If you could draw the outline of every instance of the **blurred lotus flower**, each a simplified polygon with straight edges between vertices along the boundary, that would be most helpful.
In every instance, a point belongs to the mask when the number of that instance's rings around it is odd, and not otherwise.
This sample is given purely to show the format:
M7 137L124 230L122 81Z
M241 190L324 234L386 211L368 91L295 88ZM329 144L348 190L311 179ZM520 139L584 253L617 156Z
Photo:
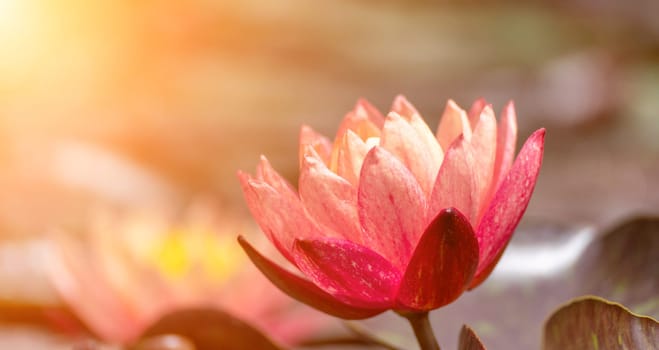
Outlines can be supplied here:
M475 288L490 274L500 257L529 202L541 164L545 130L538 130L529 137L513 164L517 129L513 103L504 108L498 127L492 107L479 99L468 113L449 100L437 131L434 135L414 107L401 96L394 101L391 113L384 117L366 101L360 100L343 121L333 142L304 126L300 136L300 175L298 192L277 173L263 156L255 176L238 173L248 206L263 231L285 258L301 271L305 278L290 272L268 259L241 237L240 242L253 262L272 282L289 295L332 315L349 319L367 318L391 308L402 313L426 312L452 302L465 290Z
M323 320L307 314L312 310L291 303L290 299L275 289L244 257L234 242L236 232L244 231L245 225L228 218L216 219L206 205L191 208L180 225L176 225L162 215L136 214L121 218L105 213L93 220L93 226L87 235L78 238L62 234L53 236L54 253L49 266L51 280L61 296L81 319L96 335L108 342L126 344L132 342L149 326L165 314L183 308L216 307L250 323L281 343L288 344L296 342L318 328Z

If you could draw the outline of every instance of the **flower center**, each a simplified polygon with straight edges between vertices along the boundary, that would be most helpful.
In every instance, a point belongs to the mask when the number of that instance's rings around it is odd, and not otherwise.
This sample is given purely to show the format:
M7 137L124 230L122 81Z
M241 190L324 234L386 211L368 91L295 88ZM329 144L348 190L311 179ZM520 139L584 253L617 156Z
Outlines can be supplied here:
M380 142L380 137L370 137L365 140L365 143L369 150L376 146L379 146Z
M152 244L148 257L149 262L165 277L173 281L179 281L193 274L202 276L209 281L224 282L236 271L245 258L235 246L232 237L226 236L220 236L213 232L203 231L196 231L188 229L174 229L161 237Z

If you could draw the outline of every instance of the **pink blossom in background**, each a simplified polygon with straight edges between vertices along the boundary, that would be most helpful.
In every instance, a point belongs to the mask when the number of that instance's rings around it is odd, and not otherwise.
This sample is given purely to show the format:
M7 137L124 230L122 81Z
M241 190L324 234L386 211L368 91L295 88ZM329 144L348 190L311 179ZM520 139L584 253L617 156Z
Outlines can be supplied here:
M51 280L60 295L86 326L104 341L117 344L130 344L149 326L167 313L186 307L216 307L251 324L274 340L284 344L292 344L309 336L327 323L328 319L321 314L302 305L294 303L270 284L245 258L234 238L237 233L245 233L246 225L227 217L214 218L207 208L194 208L194 213L177 225L160 214L133 213L127 216L103 215L93 220L93 227L80 238L62 234L54 235L51 246L53 254L48 266Z
M289 295L332 315L348 319L366 318L390 309L402 312L428 311L450 303L466 290L474 288L486 279L498 261L528 204L541 166L545 129L537 130L528 138L515 159L517 126L513 103L506 104L498 125L491 106L483 100L477 100L467 113L452 101L448 102L436 133L432 132L416 110L403 96L394 100L391 112L385 117L365 100L360 100L344 119L333 142L304 125L300 134L300 177L297 191L271 167L266 158L262 158L255 175L238 173L249 209L262 230L281 254L301 272L303 276L293 273L265 257L243 238L239 240L253 262L272 282Z

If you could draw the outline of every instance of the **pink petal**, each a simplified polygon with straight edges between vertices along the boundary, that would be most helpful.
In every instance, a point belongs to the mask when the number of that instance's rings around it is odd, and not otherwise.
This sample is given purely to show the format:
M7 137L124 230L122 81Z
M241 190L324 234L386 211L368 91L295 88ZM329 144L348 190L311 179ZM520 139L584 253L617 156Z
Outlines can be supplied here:
M371 117L359 103L356 107L345 116L341 124L337 133L337 136L342 136L347 130L351 130L357 134L361 138L365 140L371 137L379 137L380 131L380 127L373 121Z
M395 98L392 105L391 110L408 119L415 115L421 115L416 109L404 96L399 94Z
M443 159L443 152L441 147L435 136L418 112L412 105L411 103L406 100L404 96L398 95L395 99L392 106L392 111L395 112L408 122L416 132L419 140L424 146L436 165L437 170Z
M325 164L329 164L332 147L331 141L327 138L313 130L311 127L304 125L301 128L299 138L299 159L300 167L302 167L303 160L306 147L312 147L321 158Z
M271 165L265 156L261 155L256 174L257 179L261 180L268 184L276 191L288 197L294 198L297 197L296 191L294 187L277 172L273 169Z
M59 294L83 321L99 336L105 340L115 342L126 342L131 341L138 335L142 320L116 292L103 273L97 269L96 262L86 254L82 254L88 249L74 246L80 242L74 242L69 238L58 237L54 239L51 258L46 265L50 280Z
M296 251L296 262L301 271L323 290L341 300L371 308L391 308L393 301L393 295L400 281L400 272L388 261L380 255L370 249L346 240L330 239L321 239L309 241L297 240Z
M479 241L480 253L480 259L477 274L477 278L497 256L510 239L514 230L526 209L535 185L542 161L544 143L545 129L539 129L528 138L509 172L494 196L477 229L477 237Z
M475 273L478 262L478 243L470 223L460 212L453 208L448 208L441 211L437 217L430 223L420 240L409 263L403 277L396 301L405 309L428 311L441 307L457 299L465 289Z
M408 259L423 229L426 209L425 195L412 174L400 161L387 151L380 147L375 146L364 159L358 191L358 211L361 225L364 231L364 241L366 246L371 247L390 261L397 267L402 270L407 264Z
M466 112L459 107L453 100L448 100L448 101L438 127L436 135L443 150L447 150L453 141L457 139L460 135L464 136L465 140L470 141L472 136L472 132Z
M320 159L308 156L305 159L299 181L299 187L300 197L307 212L316 222L334 232L339 236L345 237L356 242L361 242L361 229L359 222L356 205L357 201L357 191L350 183L328 169Z
M474 289L487 279L494 269L501 258L507 246L507 243L499 252L495 258L478 273L474 277L470 283L469 287L466 289L470 290Z
M512 100L503 108L501 119L498 126L497 145L497 151L494 169L494 174L492 182L492 188L490 192L493 194L512 166L515 151L517 134L517 126L515 109Z
M238 241L250 259L259 270L277 287L289 296L328 314L345 319L362 319L371 317L385 311L385 308L369 308L356 305L351 305L340 301L331 295L323 291L310 282L284 269L262 255L251 246L243 237L239 237Z
M469 142L466 141L462 135L457 140L453 142L447 152L441 167L430 199L427 220L429 223L442 209L453 207L465 215L471 222L475 223L476 215L477 193L476 178L474 174L473 159L473 151Z
M483 110L480 116L480 119L474 128L473 135L471 142L474 152L474 173L476 176L477 184L477 221L487 205L486 202L493 176L497 145L497 130L496 119L492 108L488 105Z
M238 174L247 205L260 228L283 255L292 262L291 252L295 238L309 238L321 236L316 225L311 222L304 211L302 204L297 196L286 192L286 187L280 188L282 192L278 192L275 188L261 180L255 179L244 173Z
M352 111L348 112L341 123L337 132L333 145L329 166L331 170L336 172L338 165L339 150L345 134L350 131L356 134L360 139L365 140L372 138L379 138L381 126L384 121L380 122L381 115L371 113L373 107L364 100L360 100Z
M354 186L357 186L363 161L369 149L365 142L360 139L355 133L350 130L348 130L344 135L338 151L338 162L336 171L338 175L344 178Z
M384 117L376 107L371 104L364 98L359 98L353 111L357 114L367 116L368 119L379 128L381 129L384 123Z
M474 102L470 108L468 112L468 117L472 130L473 130L475 126L478 122L481 114L483 110L487 105L487 101L483 98L480 98Z
M403 162L416 178L424 193L429 196L435 181L441 162L441 158L438 159L429 146L423 142L423 140L409 123L396 113L392 112L386 118L380 142L380 146L390 152ZM438 144L433 138L433 142L436 146Z

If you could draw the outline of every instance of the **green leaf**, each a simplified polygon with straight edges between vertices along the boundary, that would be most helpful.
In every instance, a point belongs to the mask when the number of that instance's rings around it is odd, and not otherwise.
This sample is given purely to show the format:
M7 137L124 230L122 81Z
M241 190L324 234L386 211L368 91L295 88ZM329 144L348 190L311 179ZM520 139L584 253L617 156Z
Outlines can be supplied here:
M459 340L458 350L484 350L486 349L479 338L473 330L467 325L463 325L460 333Z
M233 350L247 349L282 350L272 340L248 324L222 311L210 308L204 309L200 308L176 311L164 316L146 330L132 349L137 350L170 350L166 347L145 347L146 345L155 346L163 344L161 335L175 335L182 336L174 340L181 344L176 347L170 349L175 350L214 350L218 349ZM191 343L194 347L190 349L186 343ZM160 344L153 339L160 339Z
M652 318L634 314L620 304L614 303L601 298L590 296L576 299L557 310L548 320L545 327L543 350L601 350L610 349L643 350L659 348L659 323Z
M590 244L573 271L571 278L578 286L575 296L589 294L596 295L623 304L635 312L659 318L659 276L656 262L659 262L659 218L640 217L625 222L609 230Z

